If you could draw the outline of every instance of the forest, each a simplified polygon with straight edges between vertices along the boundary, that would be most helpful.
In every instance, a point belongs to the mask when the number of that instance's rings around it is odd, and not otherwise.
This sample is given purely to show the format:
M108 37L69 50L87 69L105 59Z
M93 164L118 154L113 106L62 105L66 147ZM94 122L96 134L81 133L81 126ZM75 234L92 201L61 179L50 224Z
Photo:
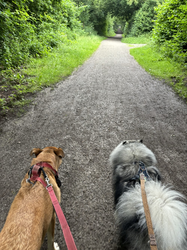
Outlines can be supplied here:
M45 57L61 46L71 44L77 41L78 38L84 36L92 36L97 35L106 37L115 35L120 26L123 37L134 36L149 35L155 46L163 55L179 63L186 69L187 65L187 0L73 0L8 0L10 1L0 0L0 87L2 92L5 88L5 82L9 81L11 77L33 59ZM6 98L0 95L0 107L4 105ZM16 78L25 78L25 74ZM12 81L11 85L14 85L14 81Z

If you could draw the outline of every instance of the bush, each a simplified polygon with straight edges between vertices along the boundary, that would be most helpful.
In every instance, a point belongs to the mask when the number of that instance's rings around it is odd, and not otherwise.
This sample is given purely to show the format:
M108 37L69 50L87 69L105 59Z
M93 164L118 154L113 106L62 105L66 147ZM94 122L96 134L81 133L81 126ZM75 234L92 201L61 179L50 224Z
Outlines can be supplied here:
M155 0L146 0L146 1L142 6L136 13L134 19L134 21L132 25L130 35L133 36L138 36L142 34L149 33L151 30L152 32L153 24L154 26L153 20L155 16L156 12L154 11L154 7L157 6L157 1Z
M166 0L163 4L158 6L156 9L157 14L156 18L155 25L153 32L153 39L155 43L160 49L165 56L170 57L179 62L186 63L187 61L187 8L187 4L186 0Z
M31 57L43 56L50 52L53 48L58 46L61 43L67 43L77 38L74 30L81 29L81 25L77 18L79 14L79 10L71 0L50 0L46 1L42 0L37 0L33 1L29 0L17 0L11 1L11 0L7 2L3 1L0 2L0 6L2 10L0 13L0 67L4 69L20 66L24 63Z
M0 36L0 42L1 48L0 52L1 66L3 66L6 68L12 66L17 66L21 64L28 56L29 55L28 46L27 46L30 41L30 40L34 33L34 25L31 24L30 19L31 19L27 12L22 10L18 10L18 9L13 12L12 12L9 8L4 10L4 11L0 13L0 31L1 29Z

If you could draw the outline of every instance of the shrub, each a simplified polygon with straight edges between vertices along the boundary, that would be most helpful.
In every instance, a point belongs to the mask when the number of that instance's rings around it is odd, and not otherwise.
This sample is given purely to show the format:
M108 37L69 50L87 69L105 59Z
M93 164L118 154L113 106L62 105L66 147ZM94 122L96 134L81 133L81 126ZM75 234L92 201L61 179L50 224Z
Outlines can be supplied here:
M46 1L42 0L23 0L5 1L0 1L1 10L0 15L0 67L4 69L19 66L26 62L31 57L43 56L59 45L59 43L67 43L77 38L74 30L81 29L81 25L77 18L79 14L79 10L71 0L50 0Z
M156 18L155 25L153 32L153 39L155 43L160 49L164 55L170 57L179 62L186 63L187 61L187 8L187 4L186 0L166 0L163 4L158 6L156 9L157 14Z
M154 25L153 20L155 16L156 12L154 11L154 7L157 6L157 1L155 0L146 0L145 2L140 9L136 12L133 23L131 29L130 35L133 36L138 36L145 33L150 33L148 32L152 31L153 25Z
M28 46L27 46L30 41L31 36L33 36L34 32L34 26L31 24L30 19L31 19L27 12L23 10L20 10L16 9L13 13L9 8L4 10L4 11L0 13L0 28L1 26L0 42L1 48L0 53L1 65L5 67L16 66L20 65L23 61L25 61L28 56L29 52L28 50Z

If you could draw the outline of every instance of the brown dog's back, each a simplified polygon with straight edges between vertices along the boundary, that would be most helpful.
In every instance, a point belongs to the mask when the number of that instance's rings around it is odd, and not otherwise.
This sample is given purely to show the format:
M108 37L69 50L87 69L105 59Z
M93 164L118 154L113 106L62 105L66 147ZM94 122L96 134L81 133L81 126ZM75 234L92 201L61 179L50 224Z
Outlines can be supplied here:
M48 249L53 249L55 219L54 209L48 193L41 183L37 182L33 185L25 181L28 177L27 173L22 181L21 187L13 202L11 206L4 226L0 234L0 250L39 250L43 242L45 236L48 231L49 237ZM59 167L62 162L62 157L64 157L64 154L61 148L49 147L42 149L37 148L32 150L31 153L37 157L32 159L31 165L36 164L40 162L46 162L51 165L57 172ZM61 197L60 190L56 182L54 174L52 170L44 167L45 172L49 178L54 190L59 202ZM41 174L41 178L44 180L43 174Z

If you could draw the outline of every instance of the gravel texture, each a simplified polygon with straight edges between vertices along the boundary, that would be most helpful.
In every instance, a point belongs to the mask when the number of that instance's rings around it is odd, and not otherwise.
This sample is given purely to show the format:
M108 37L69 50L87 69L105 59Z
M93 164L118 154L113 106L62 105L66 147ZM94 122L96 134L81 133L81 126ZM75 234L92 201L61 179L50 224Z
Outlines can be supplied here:
M61 206L71 229L78 249L83 250L117 250L117 232L113 216L113 197L111 181L112 171L108 163L108 159L111 152L118 143L125 139L143 139L145 145L154 152L158 161L158 166L163 176L164 182L172 184L176 189L186 195L187 151L187 105L174 93L170 87L146 73L129 53L129 47L120 41L120 34L115 37L103 41L96 52L66 80L57 84L56 88L52 89L48 88L38 94L33 103L26 114L19 118L13 118L1 124L0 129L0 168L1 172L0 189L0 231L3 226L11 204L20 187L20 183L29 167L31 160L29 153L33 147L42 147L51 146L62 147L65 153L65 157L59 172L60 178L63 184L61 189L62 193L62 199ZM57 221L55 238L59 245L61 250L66 248L60 226ZM45 240L42 250L47 249Z

